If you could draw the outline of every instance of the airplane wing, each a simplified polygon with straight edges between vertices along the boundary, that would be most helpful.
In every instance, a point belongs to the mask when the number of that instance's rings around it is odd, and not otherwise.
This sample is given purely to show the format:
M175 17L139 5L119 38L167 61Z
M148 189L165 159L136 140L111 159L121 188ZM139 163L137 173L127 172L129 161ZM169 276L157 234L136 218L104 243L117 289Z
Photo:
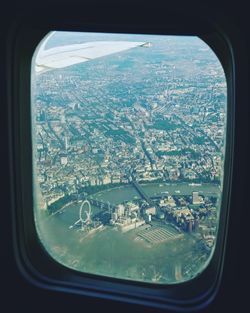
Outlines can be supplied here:
M144 42L120 41L100 41L90 42L79 44L74 44L61 46L48 49L45 50L44 48L50 36L48 36L41 46L37 54L35 61L35 70L37 74L40 74L52 70L67 67L79 63L85 62L104 56L130 49L135 47L142 46L148 46L148 43Z

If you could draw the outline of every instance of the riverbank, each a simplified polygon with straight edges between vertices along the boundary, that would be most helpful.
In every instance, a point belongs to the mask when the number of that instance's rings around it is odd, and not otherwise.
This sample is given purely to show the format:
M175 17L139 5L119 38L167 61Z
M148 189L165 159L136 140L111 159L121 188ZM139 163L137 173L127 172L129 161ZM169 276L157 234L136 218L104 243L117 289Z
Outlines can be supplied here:
M214 195L218 196L221 192L219 184L213 184L207 183L201 184L179 183L172 183L174 184L166 183L148 183L144 184L140 184L145 193L150 197L156 196L173 195L187 195L191 196L193 192L199 192L200 195L206 196L210 196ZM142 198L132 185L128 184L128 185L121 186L108 189L92 194L91 197L98 200L107 201L113 204L117 204L126 201L130 201L136 198Z

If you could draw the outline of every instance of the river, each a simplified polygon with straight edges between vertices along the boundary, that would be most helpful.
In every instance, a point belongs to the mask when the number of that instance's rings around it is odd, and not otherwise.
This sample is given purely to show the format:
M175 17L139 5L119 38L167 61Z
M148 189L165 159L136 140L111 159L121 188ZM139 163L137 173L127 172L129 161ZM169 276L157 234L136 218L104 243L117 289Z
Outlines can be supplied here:
M172 184L166 183L152 183L148 184L141 184L142 188L146 193L150 197L158 195L190 195L191 197L193 191L199 192L200 194L205 196L212 195L217 195L220 193L220 189L218 185L212 184L192 185L185 183ZM114 188L99 192L92 197L100 200L109 201L110 203L117 204L122 202L131 200L136 197L136 198L140 198L140 196L134 187L129 185Z
M42 243L54 259L68 267L84 272L113 277L142 281L162 283L176 283L176 281L183 281L189 279L203 269L209 257L201 251L196 240L193 236L185 233L183 238L151 246L135 240L135 230L123 234L111 226L106 226L100 231L85 237L80 230L75 228L70 229L70 227L79 217L79 208L81 203L74 202L65 207L62 212L51 216L46 216L45 212L38 210L37 214L36 223L39 235ZM208 184L204 184L200 186L195 186L183 183L179 184L158 184L155 183L142 185L143 189L149 196L162 195L191 195L194 190L205 196L210 195L218 195L220 192L218 185ZM129 185L110 189L93 194L92 197L101 200L115 204L131 200L136 197L140 197L135 188ZM92 206L92 214L99 213L100 209ZM195 259L197 262L195 270L190 270L195 263Z

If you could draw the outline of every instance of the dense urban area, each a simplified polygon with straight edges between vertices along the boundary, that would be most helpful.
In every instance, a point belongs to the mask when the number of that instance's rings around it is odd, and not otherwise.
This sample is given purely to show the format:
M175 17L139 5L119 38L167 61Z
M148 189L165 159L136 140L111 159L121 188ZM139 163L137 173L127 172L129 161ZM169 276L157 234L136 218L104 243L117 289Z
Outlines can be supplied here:
M76 245L92 242L91 256L96 267L86 267L86 252L83 257L76 251L73 257L67 256L71 248L55 242L48 249L55 258L70 267L95 274L162 283L170 283L189 279L201 271L208 262L216 242L223 180L226 115L226 83L221 65L209 47L198 38L182 38L158 36L141 36L148 44L87 62L37 75L33 86L35 161L37 188L38 210L42 212L41 223L53 219L64 223L65 237L79 235L80 241ZM136 264L123 266L118 271L94 260L95 250L93 246L110 232L122 237L119 246L122 251L123 238L149 251L164 251L171 248L171 259L164 259L162 265L152 263L152 259L147 259L153 269L146 271L147 257ZM131 196L122 197L126 189ZM118 264L121 260L116 255ZM41 234L43 241L46 236Z

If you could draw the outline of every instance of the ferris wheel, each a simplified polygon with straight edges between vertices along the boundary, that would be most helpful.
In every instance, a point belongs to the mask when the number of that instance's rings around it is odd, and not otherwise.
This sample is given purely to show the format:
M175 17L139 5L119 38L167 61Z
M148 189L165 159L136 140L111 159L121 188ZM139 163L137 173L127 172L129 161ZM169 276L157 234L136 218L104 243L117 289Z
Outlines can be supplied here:
M84 226L89 225L91 222L91 206L89 201L88 200L84 200L81 205L79 209L79 218L74 224L69 227L70 229L79 224L81 225L81 229L84 229ZM87 208L88 209L84 210L84 205L87 204Z
M85 224L90 224L91 222L91 206L88 200L84 200L81 205L79 211L79 221L81 221L81 223L87 225ZM88 208L87 209L83 211L83 207L86 203L88 206Z

